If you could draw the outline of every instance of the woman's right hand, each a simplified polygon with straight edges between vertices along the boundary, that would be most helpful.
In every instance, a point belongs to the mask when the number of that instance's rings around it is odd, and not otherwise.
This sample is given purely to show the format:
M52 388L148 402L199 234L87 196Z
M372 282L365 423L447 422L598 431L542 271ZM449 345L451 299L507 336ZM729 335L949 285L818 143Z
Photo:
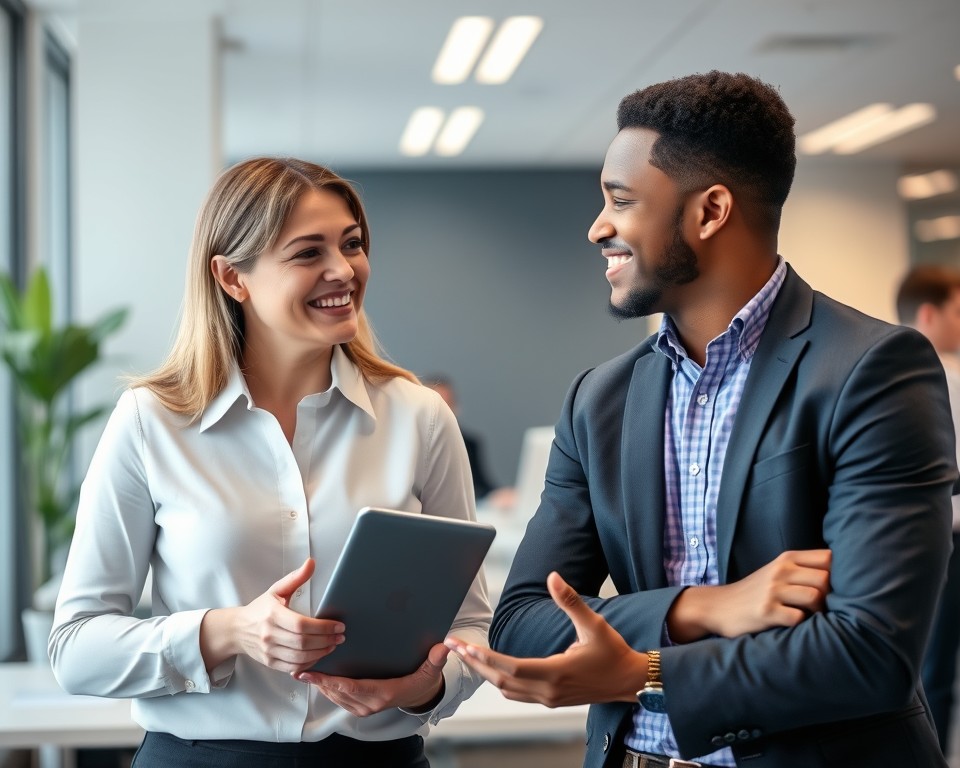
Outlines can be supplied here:
M211 670L232 656L242 653L270 668L289 673L296 673L307 669L317 661L330 653L344 641L344 625L338 621L308 617L288 608L291 596L312 577L315 565L313 558L308 558L301 567L280 579L263 594L245 606L210 610L205 615L200 626L200 640L201 650L207 669Z

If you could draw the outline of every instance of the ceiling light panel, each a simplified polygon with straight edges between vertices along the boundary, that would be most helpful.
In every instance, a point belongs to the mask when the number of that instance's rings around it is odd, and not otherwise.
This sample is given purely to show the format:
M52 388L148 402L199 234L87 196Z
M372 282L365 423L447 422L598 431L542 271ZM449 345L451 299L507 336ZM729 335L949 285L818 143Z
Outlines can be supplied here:
M804 153L813 155L822 153L829 150L840 141L867 127L873 123L887 116L892 110L892 105L884 103L878 103L870 105L832 122L814 131L808 133L798 139L798 146Z
M953 215L924 220L915 221L914 231L919 241L928 242L960 238L960 215Z
M916 103L901 107L882 119L864 127L851 136L840 141L833 149L836 154L853 154L933 122L936 118L936 111L932 104Z
M948 170L938 170L927 173L907 175L898 179L897 188L901 197L910 200L923 199L955 191L960 187L956 173Z
M449 157L461 154L472 139L484 118L484 114L482 110L476 107L460 107L452 112L437 139L434 151L439 155Z
M403 155L414 157L422 156L428 153L443 122L444 116L443 110L435 107L420 107L413 112L408 122L400 141L400 150Z
M485 84L503 84L510 79L536 39L543 26L542 18L534 16L519 16L506 19L501 25L477 68L475 77L478 82Z
M491 18L479 16L471 16L458 18L452 26L443 45L432 71L432 80L439 84L460 84L468 78L494 27L494 23Z

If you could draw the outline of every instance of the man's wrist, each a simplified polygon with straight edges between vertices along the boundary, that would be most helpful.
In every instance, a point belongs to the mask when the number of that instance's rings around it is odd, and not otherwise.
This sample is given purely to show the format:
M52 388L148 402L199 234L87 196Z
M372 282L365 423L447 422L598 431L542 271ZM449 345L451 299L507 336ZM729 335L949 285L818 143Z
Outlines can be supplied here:
M624 686L615 699L622 702L637 703L636 693L643 688L647 681L648 658L646 653L633 651L630 658L630 662L622 677Z
M680 592L667 613L666 618L666 625L668 634L672 643L677 644L684 644L698 640L714 633L709 626L709 614L708 603L715 588L710 586L689 586Z

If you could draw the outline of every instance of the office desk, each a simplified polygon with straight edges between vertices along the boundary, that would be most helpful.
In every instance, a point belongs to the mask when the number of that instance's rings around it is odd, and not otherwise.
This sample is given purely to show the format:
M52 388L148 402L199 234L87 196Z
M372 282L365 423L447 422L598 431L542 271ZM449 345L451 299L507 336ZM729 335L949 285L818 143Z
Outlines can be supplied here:
M0 748L29 748L48 747L46 765L72 766L74 759L73 750L79 747L127 747L139 744L144 731L130 719L130 701L68 695L60 689L48 665L25 663L0 664ZM586 706L551 710L537 705L508 701L492 686L485 684L455 714L432 729L427 741L443 751L457 744L488 742L556 740L580 740L585 734Z

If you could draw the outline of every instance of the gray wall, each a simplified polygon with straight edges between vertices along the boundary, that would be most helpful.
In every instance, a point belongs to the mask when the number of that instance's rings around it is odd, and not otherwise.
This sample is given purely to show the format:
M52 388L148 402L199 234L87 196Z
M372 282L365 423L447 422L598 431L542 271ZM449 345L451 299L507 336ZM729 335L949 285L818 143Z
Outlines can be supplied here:
M412 173L336 170L357 183L370 217L372 276L364 305L387 352L398 363L420 374L445 373L457 384L461 425L483 437L488 468L497 482L510 485L515 480L522 435L525 427L554 424L570 380L580 371L628 349L647 335L644 320L619 323L607 313L609 291L599 250L585 236L602 203L597 170Z

